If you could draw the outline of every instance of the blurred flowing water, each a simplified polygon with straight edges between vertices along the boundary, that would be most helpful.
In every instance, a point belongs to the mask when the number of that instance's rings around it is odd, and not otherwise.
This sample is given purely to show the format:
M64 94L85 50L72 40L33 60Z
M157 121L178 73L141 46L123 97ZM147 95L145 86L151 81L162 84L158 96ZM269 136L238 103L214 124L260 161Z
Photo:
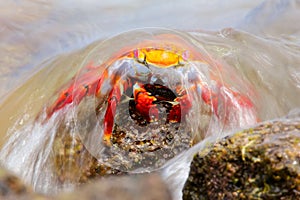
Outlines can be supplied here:
M0 36L1 40L0 49L0 85L1 102L0 109L1 125L0 129L2 150L0 156L2 164L20 175L25 181L34 185L37 191L46 191L51 185L40 186L44 182L51 183L51 177L42 174L52 172L45 165L49 164L47 158L51 153L51 149L44 148L51 145L55 133L51 134L55 129L57 121L51 121L49 126L42 126L35 123L36 116L42 112L48 101L54 98L57 93L79 70L90 62L87 58L99 56L105 60L118 49L113 46L107 46L103 52L93 52L94 48L104 40L122 32L138 28L151 27L160 27L180 30L193 40L195 44L206 50L213 57L221 60L237 72L236 76L240 79L249 82L256 94L251 97L256 107L260 120L268 120L286 115L290 111L300 107L300 28L297 22L299 16L300 2L296 0L242 1L224 1L220 0L206 1L165 1L161 3L157 0L145 3L134 0L107 2L88 0L84 4L79 1L58 1L28 0L24 1L0 1ZM180 198L180 189L188 172L188 164L193 153L206 143L199 143L194 148L170 161L161 172L170 185L174 194L174 198ZM120 42L130 40L124 35ZM224 76L224 80L229 81L231 77Z

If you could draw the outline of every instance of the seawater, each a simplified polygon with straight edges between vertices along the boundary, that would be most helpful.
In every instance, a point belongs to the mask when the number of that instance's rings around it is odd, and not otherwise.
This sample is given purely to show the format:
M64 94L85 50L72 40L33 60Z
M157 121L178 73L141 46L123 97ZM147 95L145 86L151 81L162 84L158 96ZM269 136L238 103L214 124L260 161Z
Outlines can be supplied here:
M98 56L92 51L102 40L97 41L88 46L88 44L98 39L103 39L110 35L118 33L124 29L130 29L145 26L162 26L183 30L209 53L215 58L219 59L238 72L236 76L250 83L255 94L251 96L258 112L258 116L261 121L273 119L286 115L292 110L300 107L300 53L299 30L292 28L292 19L297 18L297 9L300 5L295 1L263 1L254 1L253 5L237 4L233 7L237 16L241 11L245 11L243 20L231 24L220 19L225 16L212 17L213 12L207 14L199 22L191 21L202 15L194 16L190 14L182 18L192 20L183 26L172 21L172 18L167 18L160 24L155 24L155 18L131 18L138 21L137 27L133 26L131 21L127 21L128 26L109 26L110 6L116 11L119 4L106 6L104 22L95 20L97 16L96 10L81 22L76 25L62 26L55 22L65 17L67 22L72 22L72 16L77 16L78 12L86 12L85 7L79 8L66 3L47 3L40 1L25 2L20 9L41 8L26 18L17 15L9 19L10 13L1 15L5 24L1 36L4 40L2 50L12 50L3 52L1 79L3 85L2 92L3 96L0 107L1 121L0 134L2 135L0 160L3 166L13 171L38 191L47 192L57 192L62 189L69 190L73 188L72 184L67 184L62 188L55 188L56 181L51 172L51 164L49 160L55 132L59 122L55 117L45 124L36 117L42 115L49 100L53 99L61 87L66 83L85 65L90 61L85 59ZM198 145L168 162L161 172L163 176L170 186L174 194L174 199L180 199L182 186L188 174L189 166L193 154L204 146L218 138L210 137ZM133 2L132 6L119 13L121 17L131 10L139 8L139 4ZM222 3L214 0L213 4L205 5L210 8L222 5L229 8L231 4ZM116 49L107 46L103 59L107 58ZM31 36L31 32L38 25L47 22L39 31ZM203 22L209 17L216 21L215 26ZM51 14L51 10L56 12L66 10L66 14ZM183 9L198 11L182 4ZM154 5L149 5L153 10L149 11L149 15L154 12ZM277 27L285 26L284 33ZM11 71L7 71L6 66L10 66ZM53 30L46 35L48 28ZM230 77L224 77L225 80L230 81ZM236 28L224 28L232 25ZM272 19L268 13L273 12ZM96 5L92 0L90 5ZM4 4L13 7L17 5ZM205 28L210 31L200 31ZM39 38L35 35L44 35ZM288 24L283 20L288 19ZM78 48L82 50L73 51Z

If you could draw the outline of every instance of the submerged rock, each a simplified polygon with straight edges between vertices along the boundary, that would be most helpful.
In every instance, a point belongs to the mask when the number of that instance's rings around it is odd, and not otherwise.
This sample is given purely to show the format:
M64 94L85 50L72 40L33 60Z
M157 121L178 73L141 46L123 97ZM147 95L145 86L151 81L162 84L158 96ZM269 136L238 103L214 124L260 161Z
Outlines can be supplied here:
M189 176L183 190L183 198L186 199L299 199L300 197L300 133L300 118L295 119L285 119L263 123L253 128L251 128L227 137L216 143L211 149L207 149L206 152L201 152L196 155L192 163Z
M125 174L125 172L122 172L116 169L114 169L100 162L94 157L92 156L82 143L80 139L77 137L72 136L68 129L64 129L56 135L55 140L53 147L53 160L49 163L54 163L53 176L57 177L57 181L62 187L67 183L72 183L76 186L80 186L81 184L89 182L93 179L111 175L118 175Z

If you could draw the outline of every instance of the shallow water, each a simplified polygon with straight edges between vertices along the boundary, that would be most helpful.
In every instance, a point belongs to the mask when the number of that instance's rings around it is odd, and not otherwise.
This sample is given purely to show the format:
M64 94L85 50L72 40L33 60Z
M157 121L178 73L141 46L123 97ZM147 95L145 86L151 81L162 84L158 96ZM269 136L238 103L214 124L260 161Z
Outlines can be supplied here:
M98 52L94 51L101 41L121 32L136 28L141 28L147 26L155 26L179 29L188 32L189 37L215 59L220 60L238 73L231 77L225 73L222 77L224 82L234 83L236 77L250 84L253 92L248 94L255 105L260 120L268 120L285 115L291 110L300 107L300 56L299 28L294 21L299 15L299 1L264 1L253 1L246 3L239 1L230 2L218 0L208 2L202 1L172 4L169 0L158 8L159 2L152 2L146 5L133 1L100 4L92 0L85 4L54 1L50 2L37 0L20 2L2 3L0 21L3 24L0 37L4 41L1 45L1 86L2 102L0 106L1 118L0 135L9 135L11 143L2 150L1 157L2 163L20 175L28 182L34 184L37 191L44 191L48 189L38 187L46 176L39 174L50 168L43 168L48 161L45 157L49 156L51 150L44 147L52 143L54 134L42 135L55 130L56 121L52 122L52 127L44 127L34 123L36 116L42 112L49 100L53 101L58 90L74 76L78 71L92 60L99 62L110 57L112 53L117 51L118 43L102 47L103 51ZM186 162L171 162L170 166L163 170L164 176L174 190L175 198L180 197L179 189L183 179L187 176L189 156L185 155ZM125 34L120 43L130 43L131 37ZM235 85L236 90L244 90L243 86ZM24 173L24 168L32 169ZM51 177L47 176L47 181L51 182ZM17 8L17 12L12 12L13 8ZM181 174L177 178L174 174ZM36 163L31 162L33 157Z

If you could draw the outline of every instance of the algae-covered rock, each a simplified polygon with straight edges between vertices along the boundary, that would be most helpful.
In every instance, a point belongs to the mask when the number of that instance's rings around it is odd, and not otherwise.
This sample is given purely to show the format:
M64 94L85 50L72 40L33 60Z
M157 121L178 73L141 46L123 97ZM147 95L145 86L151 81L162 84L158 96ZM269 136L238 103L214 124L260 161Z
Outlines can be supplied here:
M300 118L296 119L284 119L270 122L266 122L254 127L227 137L216 143L208 153L201 152L195 156L191 166L190 174L183 190L183 195L184 199L300 199L300 135Z

